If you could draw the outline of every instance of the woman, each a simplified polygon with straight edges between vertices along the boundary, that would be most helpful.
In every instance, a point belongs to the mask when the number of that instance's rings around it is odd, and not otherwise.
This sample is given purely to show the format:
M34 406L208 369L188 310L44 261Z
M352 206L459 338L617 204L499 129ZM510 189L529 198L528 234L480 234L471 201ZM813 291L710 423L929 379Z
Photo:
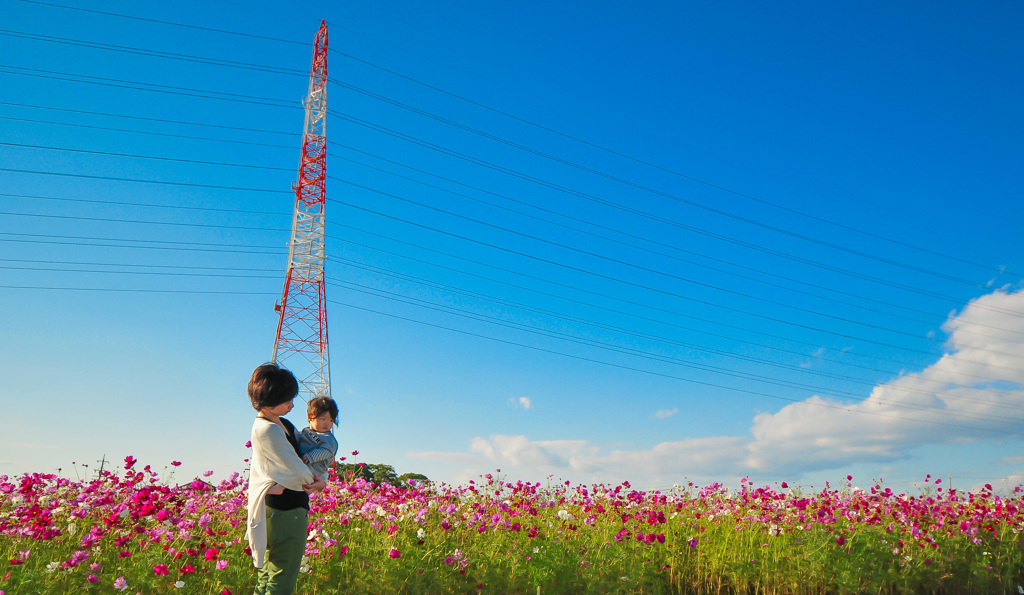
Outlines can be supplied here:
M249 542L257 575L256 595L288 595L293 594L305 546L308 523L309 493L322 490L326 485L324 480L313 475L299 457L294 425L282 417L289 412L298 393L298 384L293 374L272 362L255 368L248 385L248 392L253 408L258 412L251 433L252 452L248 492L248 512L246 537Z

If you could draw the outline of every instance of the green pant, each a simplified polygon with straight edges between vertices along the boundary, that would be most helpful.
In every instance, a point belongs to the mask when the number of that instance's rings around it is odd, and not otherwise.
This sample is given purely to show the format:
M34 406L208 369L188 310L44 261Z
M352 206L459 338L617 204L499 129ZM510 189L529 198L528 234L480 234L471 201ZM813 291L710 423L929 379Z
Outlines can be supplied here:
M257 582L254 595L290 595L294 593L302 558L304 554L308 525L308 511L304 508L282 511L267 506L267 551L263 567L257 571Z

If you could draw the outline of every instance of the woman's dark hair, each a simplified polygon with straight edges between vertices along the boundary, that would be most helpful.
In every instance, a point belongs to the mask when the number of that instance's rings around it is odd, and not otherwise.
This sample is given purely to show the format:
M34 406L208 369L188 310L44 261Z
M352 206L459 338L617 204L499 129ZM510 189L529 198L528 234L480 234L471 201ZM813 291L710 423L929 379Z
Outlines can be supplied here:
M282 368L275 363L266 363L256 368L253 373L248 384L248 393L253 407L257 412L266 407L274 407L291 400L297 396L299 389L297 381L294 376L289 370Z
M307 407L307 419L311 420L325 413L330 413L334 425L338 425L338 418L339 410L335 401L331 397L322 396L309 400Z

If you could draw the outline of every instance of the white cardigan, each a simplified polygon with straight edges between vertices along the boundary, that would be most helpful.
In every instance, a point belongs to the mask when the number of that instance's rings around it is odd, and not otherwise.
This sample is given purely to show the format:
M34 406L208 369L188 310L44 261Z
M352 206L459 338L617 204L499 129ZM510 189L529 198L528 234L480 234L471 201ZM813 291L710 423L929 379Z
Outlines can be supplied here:
M254 422L251 433L252 455L250 461L250 471L248 491L247 522L246 538L249 542L255 567L262 568L267 548L266 499L267 491L276 483L290 490L301 491L302 485L313 483L313 475L296 453L281 427L269 419L257 417Z

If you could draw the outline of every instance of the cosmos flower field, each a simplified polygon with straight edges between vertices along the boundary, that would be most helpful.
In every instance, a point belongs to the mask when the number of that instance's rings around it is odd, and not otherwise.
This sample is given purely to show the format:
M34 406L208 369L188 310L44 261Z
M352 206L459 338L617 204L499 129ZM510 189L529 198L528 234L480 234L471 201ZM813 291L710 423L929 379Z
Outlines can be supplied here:
M863 491L850 483L808 494L782 484L759 487L744 479L739 489L687 484L660 493L635 490L627 480L617 485L513 482L489 475L462 486L439 485L377 486L360 479L336 478L312 502L307 553L298 584L298 593L882 593L925 592L1024 593L1023 489L997 495L990 486L973 493L950 489L926 476L924 493L899 494L878 483ZM246 509L245 478L239 472L214 485L202 477L178 484L127 456L123 468L86 481L46 473L0 478L0 593L164 593L229 594L252 593L255 575L244 539Z

